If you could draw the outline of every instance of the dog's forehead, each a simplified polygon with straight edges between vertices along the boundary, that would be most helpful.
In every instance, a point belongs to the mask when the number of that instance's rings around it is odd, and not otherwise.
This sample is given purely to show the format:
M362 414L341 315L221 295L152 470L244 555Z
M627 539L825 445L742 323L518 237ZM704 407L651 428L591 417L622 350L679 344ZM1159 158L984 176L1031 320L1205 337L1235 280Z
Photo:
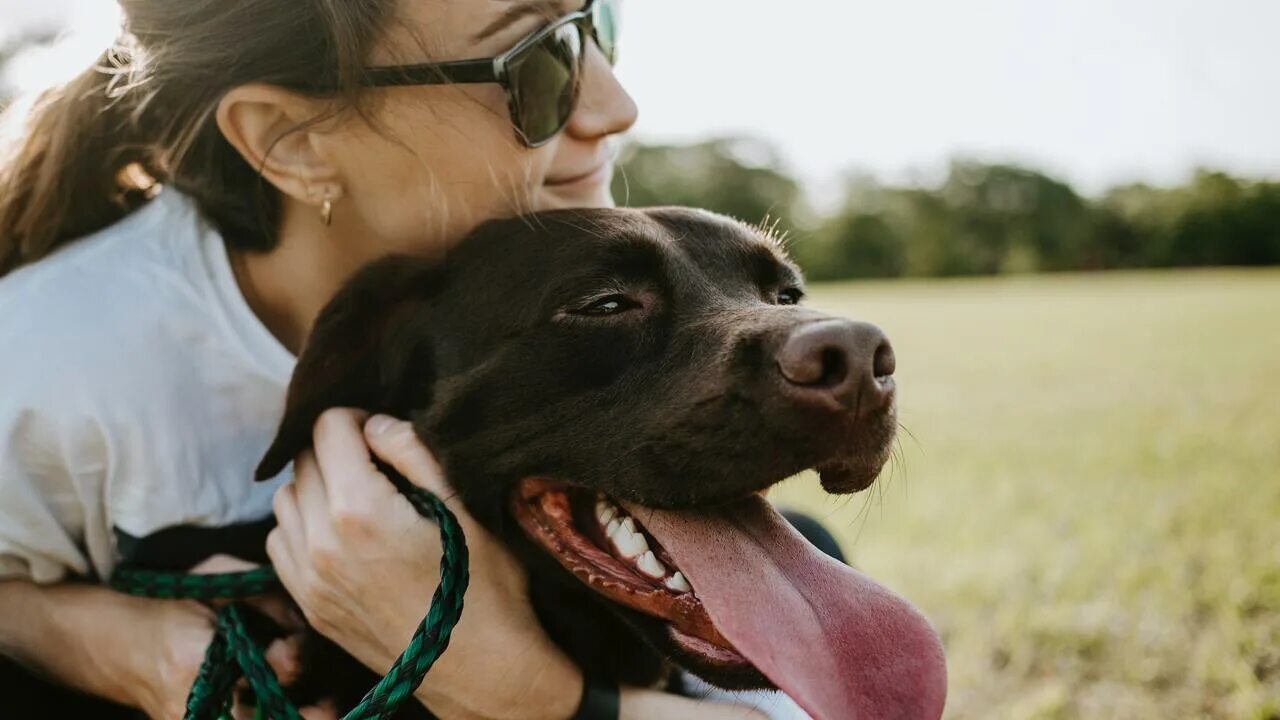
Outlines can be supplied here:
M465 286L473 282L506 288L513 293L524 287L532 298L538 288L557 287L556 279L573 284L575 279L609 277L645 277L665 283L671 281L682 287L741 288L800 283L800 275L777 241L764 231L708 211L674 207L645 209L581 209L548 211L529 216L488 223L463 244L453 261L453 279Z
M647 249L657 255L685 258L701 268L729 267L736 269L755 264L789 265L790 261L774 235L713 212L683 207L664 207L643 209L608 209L583 211L559 219L567 233L560 234L553 240L571 252L581 249L589 255L593 252L621 249Z
M649 211L651 220L665 229L668 242L713 282L732 284L744 283L752 286L799 283L801 279L798 270L791 261L777 236L766 229L749 226L734 219L706 211L686 208L662 208Z

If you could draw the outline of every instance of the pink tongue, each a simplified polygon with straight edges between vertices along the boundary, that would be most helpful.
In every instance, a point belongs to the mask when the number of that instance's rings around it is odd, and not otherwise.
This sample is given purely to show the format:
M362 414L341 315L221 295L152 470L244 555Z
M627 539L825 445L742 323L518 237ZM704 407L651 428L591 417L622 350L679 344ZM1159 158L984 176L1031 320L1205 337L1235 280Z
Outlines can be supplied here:
M863 575L818 551L762 498L756 497L708 512L662 511L625 503L625 507L662 544L693 586L717 629L767 677L818 720L833 720L837 718L935 720L941 716L946 695L946 674L943 648L930 624L910 603Z

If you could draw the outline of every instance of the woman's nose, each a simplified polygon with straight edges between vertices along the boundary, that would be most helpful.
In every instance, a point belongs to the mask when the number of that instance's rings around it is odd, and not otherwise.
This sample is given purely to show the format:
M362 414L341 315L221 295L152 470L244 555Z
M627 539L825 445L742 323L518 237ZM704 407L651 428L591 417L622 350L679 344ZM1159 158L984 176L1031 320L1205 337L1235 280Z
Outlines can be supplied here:
M635 102L618 81L608 60L594 42L590 42L584 60L582 85L578 102L565 131L578 140L597 140L607 136L624 132L632 127L637 120L638 110Z

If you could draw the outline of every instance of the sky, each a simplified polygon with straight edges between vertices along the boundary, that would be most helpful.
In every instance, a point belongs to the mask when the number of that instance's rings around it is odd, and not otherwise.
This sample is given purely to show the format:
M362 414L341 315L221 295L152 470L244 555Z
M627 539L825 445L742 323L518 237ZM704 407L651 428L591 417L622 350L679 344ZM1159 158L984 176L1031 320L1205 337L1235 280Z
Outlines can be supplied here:
M1030 163L1094 193L1113 183L1140 180L1164 184L1181 182L1198 166L1212 166L1254 176L1280 177L1280 0L879 0L787 0L624 0L619 76L642 108L634 136L645 141L675 142L726 134L760 137L778 146L789 168L820 196L847 171L868 172L888 181L928 181L951 156ZM55 55L31 56L12 69L8 80L19 85L38 85L60 65L83 68L106 43L113 0L0 0L0 33L54 17L86 28Z

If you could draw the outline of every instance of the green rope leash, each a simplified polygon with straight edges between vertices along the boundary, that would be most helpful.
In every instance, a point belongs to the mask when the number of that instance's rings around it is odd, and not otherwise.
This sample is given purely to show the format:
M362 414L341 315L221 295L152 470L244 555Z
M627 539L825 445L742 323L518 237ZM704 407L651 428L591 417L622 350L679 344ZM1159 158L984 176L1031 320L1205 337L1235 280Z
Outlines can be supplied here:
M453 630L461 616L464 595L469 581L466 541L455 517L435 495L410 484L394 473L386 474L422 516L435 520L440 529L443 551L440 566L440 583L434 593L429 610L409 644L384 677L342 720L381 720L394 714L419 686L429 669L446 649ZM227 715L233 699L232 690L241 676L245 677L257 697L257 716L274 720L301 720L266 661L261 648L250 638L236 603L225 607L217 614L216 631L187 700L186 720L216 720ZM268 566L244 572L202 575L120 568L112 577L111 586L129 594L154 598L207 600L244 598L281 587L275 571Z

